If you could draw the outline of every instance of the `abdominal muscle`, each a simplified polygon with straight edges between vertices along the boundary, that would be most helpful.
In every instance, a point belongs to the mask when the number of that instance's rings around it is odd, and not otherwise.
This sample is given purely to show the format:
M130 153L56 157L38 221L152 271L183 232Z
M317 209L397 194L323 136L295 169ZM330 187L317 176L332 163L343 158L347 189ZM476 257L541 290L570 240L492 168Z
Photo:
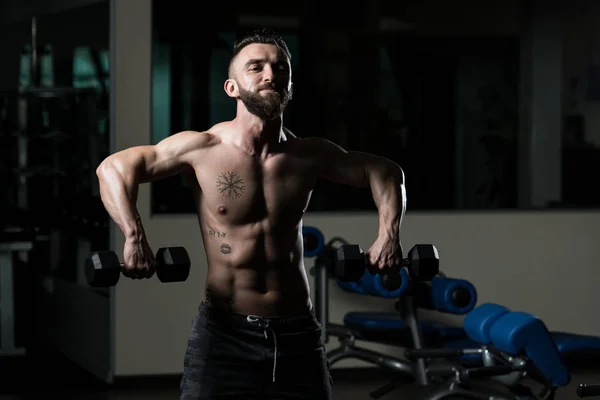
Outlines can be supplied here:
M266 233L258 226L242 226L240 227L226 227L226 237L216 228L203 228L203 234L208 267L204 303L213 307L226 309L238 314L268 317L305 314L312 308L309 287L303 261L301 237L298 226L288 232Z

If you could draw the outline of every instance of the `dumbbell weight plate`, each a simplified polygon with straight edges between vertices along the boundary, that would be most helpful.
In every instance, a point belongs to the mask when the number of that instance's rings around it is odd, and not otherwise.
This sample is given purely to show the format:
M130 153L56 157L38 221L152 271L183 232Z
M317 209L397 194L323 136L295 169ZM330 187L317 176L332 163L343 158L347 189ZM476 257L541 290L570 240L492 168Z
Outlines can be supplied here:
M160 248L156 254L157 268L156 272L158 279L162 282L181 282L186 281L190 272L191 262L187 251L183 246L175 247Z
M356 282L362 277L366 269L366 256L362 249L357 245L341 245L336 251L335 277L341 281L346 282Z
M89 254L91 255L85 260L84 271L88 284L93 287L103 287L116 285L120 277L121 271L121 264L115 252L111 251L100 251Z
M425 281L431 281L439 272L439 257L437 249L435 246L428 244L416 244L409 252L408 260L410 260L409 267L409 271L412 277L418 280Z

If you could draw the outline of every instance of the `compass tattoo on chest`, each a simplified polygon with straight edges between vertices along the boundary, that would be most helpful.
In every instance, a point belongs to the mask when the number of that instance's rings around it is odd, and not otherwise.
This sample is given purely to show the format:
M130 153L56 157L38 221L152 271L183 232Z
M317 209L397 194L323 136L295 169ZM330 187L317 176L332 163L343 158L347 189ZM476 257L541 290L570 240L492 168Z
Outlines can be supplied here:
M245 186L244 182L238 175L233 172L227 171L228 172L221 173L217 179L217 187L220 193L229 199L237 199L241 197L245 192Z

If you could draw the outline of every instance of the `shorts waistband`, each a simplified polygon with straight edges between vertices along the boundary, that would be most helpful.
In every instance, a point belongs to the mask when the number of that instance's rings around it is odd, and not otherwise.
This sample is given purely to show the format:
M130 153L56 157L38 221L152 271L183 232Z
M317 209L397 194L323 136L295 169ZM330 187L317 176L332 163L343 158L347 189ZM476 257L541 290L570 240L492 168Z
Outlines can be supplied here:
M265 317L257 315L245 315L209 305L202 301L198 307L200 315L221 320L227 320L234 323L247 326L248 324L248 317L258 317L263 321L268 322L269 326L276 327L280 326L282 327L290 325L301 324L305 322L311 322L316 320L316 314L313 307L305 313L296 315L289 315L269 317Z

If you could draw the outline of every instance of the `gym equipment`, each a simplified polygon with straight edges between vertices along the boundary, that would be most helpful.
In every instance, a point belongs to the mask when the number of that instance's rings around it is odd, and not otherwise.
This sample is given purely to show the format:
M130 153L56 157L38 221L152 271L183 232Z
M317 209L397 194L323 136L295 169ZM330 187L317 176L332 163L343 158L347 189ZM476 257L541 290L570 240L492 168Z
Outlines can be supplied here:
M336 276L341 277L345 277L340 281L357 281L362 277L366 268L372 275L376 272L382 276L381 282L384 288L393 290L399 288L403 281L399 280L401 267L406 267L410 276L422 281L429 280L439 273L439 258L437 250L433 245L416 245L410 250L407 258L402 260L402 266L391 266L383 270L376 271L367 267L368 265L364 251L357 245L351 245L346 244L339 246L336 252L337 257L336 262ZM358 273L361 270L361 276L355 279L354 274ZM349 276L350 278L344 279Z
M355 358L374 364L398 374L404 378L408 377L412 379L418 377L419 382L426 381L424 361L409 363L404 360L356 346L356 339L370 340L361 335L361 331L352 325L353 320L358 320L360 326L364 325L365 332L380 332L380 337L376 341L412 348L414 342L419 348L423 346L423 331L434 335L437 330L432 324L430 329L422 328L429 325L419 323L416 312L416 299L422 286L414 284L421 282L416 278L409 275L406 266L400 269L402 284L398 295L401 313L377 313L374 326L370 326L368 319L360 319L363 315L373 319L373 313L347 313L344 325L330 323L328 319L328 273L332 264L337 262L337 253L332 244L337 241L347 244L342 238L335 238L326 243L319 254L310 253L316 258L313 270L315 271L315 305L317 316L322 326L322 339L326 344L331 336L337 337L340 342L340 347L328 352L328 359L331 365L345 358ZM358 265L363 265L363 276L357 282L351 283L335 280L340 287L353 293L379 295L383 292L375 283L383 277L379 275L372 275L364 269L364 260ZM452 287L456 288L461 285L436 285L431 286L436 290L440 286L451 292ZM439 295L439 299L450 301L461 296ZM321 234L316 228L306 229L307 235ZM467 312L467 307L448 307L446 309ZM373 397L379 397L394 388L385 387L384 393L373 393ZM464 330L457 328L460 338L465 338ZM428 268L415 268L416 273L426 271ZM436 251L435 264L439 269L439 262ZM424 273L424 278L429 279L432 273ZM473 288L466 293L476 293ZM470 304L474 305L476 301L474 297ZM440 276L433 279L448 279ZM401 328L396 330L397 324L401 324ZM364 255L353 259L360 260ZM414 257L418 260L426 257ZM426 253L412 252L421 255ZM433 304L441 304L439 300ZM437 343L438 340L429 339ZM421 373L417 372L420 367Z
M433 309L443 312L464 315L473 307L477 300L475 287L467 281L461 279L445 280L444 285L435 278L430 282L419 284L429 288L418 293L417 308ZM411 346L410 337L407 333L407 325L398 314L375 312L353 312L346 314L344 324L359 334L361 339L376 342L391 343L402 346ZM589 360L598 360L600 356L600 337L553 331L550 334L561 355L562 359L568 365L580 363ZM468 338L465 328L446 325L442 323L422 322L421 326L426 346L450 348L460 348L478 345ZM471 297L470 304L463 308L458 306L467 302L467 297ZM446 295L439 291L442 286L446 288ZM425 295L430 289L434 289L431 296ZM464 356L463 359L477 359L473 356ZM495 305L497 307L510 311L503 306ZM457 293L458 286L463 288ZM436 301L438 298L437 304L428 304ZM444 303L438 300L444 298Z
M418 289L414 291L414 305L416 309L425 308L451 314L464 315L474 308L477 302L477 293L475 287L467 280L449 278L440 276L433 278L431 282L416 282ZM356 339L408 347L413 346L409 327L401 316L404 306L402 297L395 305L398 312L348 312L344 318L344 325L353 331ZM462 327L451 326L429 321L420 321L420 327L423 337L423 345L429 347L440 347L449 342L457 342L467 339L467 335ZM337 284L346 289L346 285Z
M338 285L345 290L351 292L359 294L370 295L389 299L394 298L399 298L402 293L408 288L410 278L406 268L401 268L394 277L389 271L387 275L373 275L366 270L358 282L348 282L338 281Z
M331 334L338 337L340 346L327 353L330 366L343 359L354 358L368 362L398 374L398 379L370 393L373 398L378 398L411 380L415 380L420 385L425 386L429 384L429 372L431 368L426 365L425 359L417 359L411 362L357 346L355 340L365 340L379 343L420 349L431 346L437 346L441 340L438 336L442 334L435 324L420 321L417 312L419 300L426 296L420 292L426 287L419 280L409 279L407 286L396 303L397 313L364 313L352 312L345 314L343 327L336 327ZM476 302L476 293L474 287L464 280L457 280L440 276L432 279L432 284L427 292L437 300L428 300L428 304L438 306L440 312L455 313L466 313L474 307ZM448 327L443 334L458 340L466 338L463 328L452 328ZM473 346L473 350L464 352L463 357L481 360L481 351L478 346ZM459 289L471 295L467 305L460 296L452 296L451 292ZM448 368L440 370L442 375L448 372ZM456 299L460 300L459 308L454 304ZM441 294L432 294L439 289Z
M360 247L356 245L343 245L338 248L336 252L335 275L337 279L343 282L355 282L359 280L367 269L366 256Z
M592 336L576 334L564 332L551 331L550 335L561 356L561 359L568 365L575 364L590 360L598 360L600 356L600 338ZM485 312L490 319L489 324L493 323L493 318L497 318L495 314L502 312L507 313L512 311L505 307L491 302L485 305L481 305L470 313ZM457 340L453 338L448 338L439 344L441 347L452 348L470 346L476 344L472 339L465 338ZM469 326L465 325L463 329L467 330ZM473 333L466 332L469 337ZM495 309L495 313L491 311Z
M13 214L25 215L25 221L37 221L39 215L45 214L42 227L46 237L42 242L38 234L30 252L20 254L20 260L33 268L44 279L51 277L77 282L81 263L91 248L105 248L109 238L108 229L109 216L105 213L97 219L81 211L87 208L89 202L96 200L100 203L99 190L95 169L101 160L109 153L108 138L105 132L101 132L101 117L98 105L103 96L95 89L68 87L43 87L40 83L40 58L45 50L33 43L27 56L20 59L24 66L31 59L31 68L24 68L22 72L31 75L31 79L22 75L24 79L19 90L0 92L0 148L9 155L0 168L0 176L6 195L3 199L7 219L14 219ZM60 221L65 210L80 217L85 226L94 229L77 230L73 224L65 224ZM16 221L18 228L24 228L24 222ZM87 222L94 220L93 227Z
M304 257L310 258L311 257L315 257L323 250L325 245L324 238L323 234L317 229L313 227L303 227L302 231L304 252Z
M577 389L577 396L581 398L588 397L596 396L600 396L600 385L596 384L592 385L588 384L580 384L578 388Z
M440 277L433 278L430 282L418 282L419 287L417 300L417 307L432 310L437 310L443 312L462 315L472 310L477 302L477 293L474 286L469 282L463 279Z
M0 356L20 356L25 355L27 351L19 342L20 327L19 322L20 313L15 307L18 297L19 278L22 272L16 267L23 266L25 260L30 260L37 255L38 246L48 242L47 227L54 222L55 216L46 213L22 210L6 209L4 214L0 218ZM34 268L28 267L27 280L35 272Z
M349 312L344 317L344 326L352 331L354 339L392 345L402 347L412 347L412 339L410 329L406 322L402 320L398 313L382 312ZM432 321L420 321L419 329L421 330L424 346L439 348L446 342L460 343L458 342L467 338L463 328L456 326L450 326L440 323Z
M600 349L600 338L548 331L542 321L526 313L515 313L500 305L487 303L475 308L477 294L474 286L465 280L444 278L443 272L429 282L411 281L408 289L404 291L396 305L399 313L347 313L343 325L329 323L327 317L327 276L328 262L332 262L332 240L315 256L319 262L315 262L316 287L325 289L318 291L315 300L326 343L331 335L339 338L341 347L328 353L330 365L343 358L356 358L398 373L399 379L373 392L372 397L377 398L412 379L425 386L439 382L442 378L450 376L430 399L461 396L467 398L488 399L492 396L499 399L513 399L527 397L534 399L552 399L557 388L565 385L570 377L563 361L582 357L581 350L587 351ZM421 322L416 317L416 308L429 308L445 312L466 314L464 327L454 327L439 323ZM358 339L396 345L410 349L407 353L408 362L357 347L354 342ZM478 385L473 380L484 375L511 389L506 393L496 393L489 388ZM542 383L545 389L537 395L520 384L525 374ZM354 293L370 294L356 283L350 284L337 280L339 286ZM593 390L599 387L589 385L577 391L586 396L599 394ZM426 339L419 343L420 336ZM429 360L425 369L425 358ZM597 358L593 351L591 357ZM337 241L346 242L337 237ZM481 368L469 368L473 365Z
M108 149L106 136L99 132L96 105L99 96L94 89L60 88L26 88L15 95L13 101L18 102L19 118L18 129L0 135L3 144L12 147L12 152L17 156L15 161L2 167L0 171L6 177L11 190L11 207L27 208L44 206L49 202L59 204L66 199L83 195L99 195L95 177L95 168L107 153Z
M374 314L378 315L370 327L368 322L361 325L370 333L375 328L387 332L388 336L396 335L396 343L391 338L387 343L397 344L398 331L391 330L399 321L402 325L405 342L409 342L407 355L409 362L355 346L354 340L361 338L357 331L349 327L349 320L361 313L350 313L345 317L346 327L330 323L322 317L327 315L327 268L326 262L335 262L331 258L331 251L325 250L332 244L328 242L317 256L315 264L318 292L315 300L326 343L330 336L337 336L341 343L340 347L327 353L330 365L344 358L355 358L375 364L398 374L398 379L371 393L372 398L380 397L397 387L413 380L423 387L443 383L429 398L433 400L459 395L464 398L483 399L493 398L514 400L525 392L529 397L536 398L527 388L521 388L518 384L527 370L527 364L523 356L501 354L504 363L495 360L496 354L492 348L488 349L485 344L475 342L472 338L466 338L466 332L473 332L472 328L456 328L456 334L472 346L462 348L424 348L422 323L418 319L416 311L420 304L447 312L464 313L469 311L473 314L471 321L479 314L486 323L480 325L489 327L494 320L484 309L475 309L479 312L471 311L476 302L476 292L474 286L464 280L447 278L441 273L425 286L420 280L406 279L407 287L402 293L397 304L400 314L385 313L362 313L368 317L360 322L368 321ZM491 377L512 390L505 393L477 385L473 381L478 377ZM357 283L349 284L338 280L338 286L357 293L370 292ZM464 359L477 359L478 368L470 368ZM434 362L426 361L426 358L442 358L438 365ZM498 317L508 311L496 306ZM526 340L522 337L514 336L514 340ZM539 398L551 399L543 394ZM380 317L387 314L387 320ZM519 354L520 348L513 348Z
M461 398L476 399L517 399L525 397L532 399L553 399L557 388L567 386L570 381L570 374L563 362L546 326L539 318L525 312L512 312L499 305L486 303L471 311L464 319L465 330L476 345L472 348L442 349L406 349L405 356L411 360L455 357L471 352L478 345L484 360L484 367L472 369L456 363L452 367L452 377L434 391L428 398L433 399L461 396ZM472 379L484 376L491 377L504 384L508 393L496 393L489 386L485 387L474 383ZM538 395L519 382L526 375L544 386Z
M27 208L34 206L44 206L49 202L58 202L73 195L92 194L98 197L99 191L95 181L95 168L108 152L107 136L99 129L100 123L97 106L100 96L94 89L64 88L43 88L29 87L13 93L0 93L0 101L4 104L0 110L5 115L0 123L5 128L0 128L0 148L6 149L7 157L0 170L7 183L10 196L8 206L12 207Z
M19 355L23 355L26 353L25 348L17 347L15 339L15 306L13 288L14 282L13 278L14 272L13 257L15 253L30 251L33 247L33 243L36 239L34 234L21 231L12 232L3 230L0 234L0 313L2 317L0 325L0 355L14 356Z
M419 244L413 247L409 252L409 257L410 263L406 266L412 277L416 278L420 281L428 281L434 278L439 272L439 256L437 248L433 245Z
M556 387L566 386L570 381L570 373L562 362L558 350L554 344L547 328L541 319L524 312L511 312L502 316L491 326L490 333L491 344L497 349L514 356L524 354L547 379Z
M85 272L86 278L90 286L95 287L103 287L116 285L120 277L123 265L119 260L115 252L111 251L92 252L85 262ZM184 247L170 247L159 249L156 255L157 266L156 270L156 274L159 280L164 283L171 282L181 282L187 280L190 270L191 263L188 253Z

